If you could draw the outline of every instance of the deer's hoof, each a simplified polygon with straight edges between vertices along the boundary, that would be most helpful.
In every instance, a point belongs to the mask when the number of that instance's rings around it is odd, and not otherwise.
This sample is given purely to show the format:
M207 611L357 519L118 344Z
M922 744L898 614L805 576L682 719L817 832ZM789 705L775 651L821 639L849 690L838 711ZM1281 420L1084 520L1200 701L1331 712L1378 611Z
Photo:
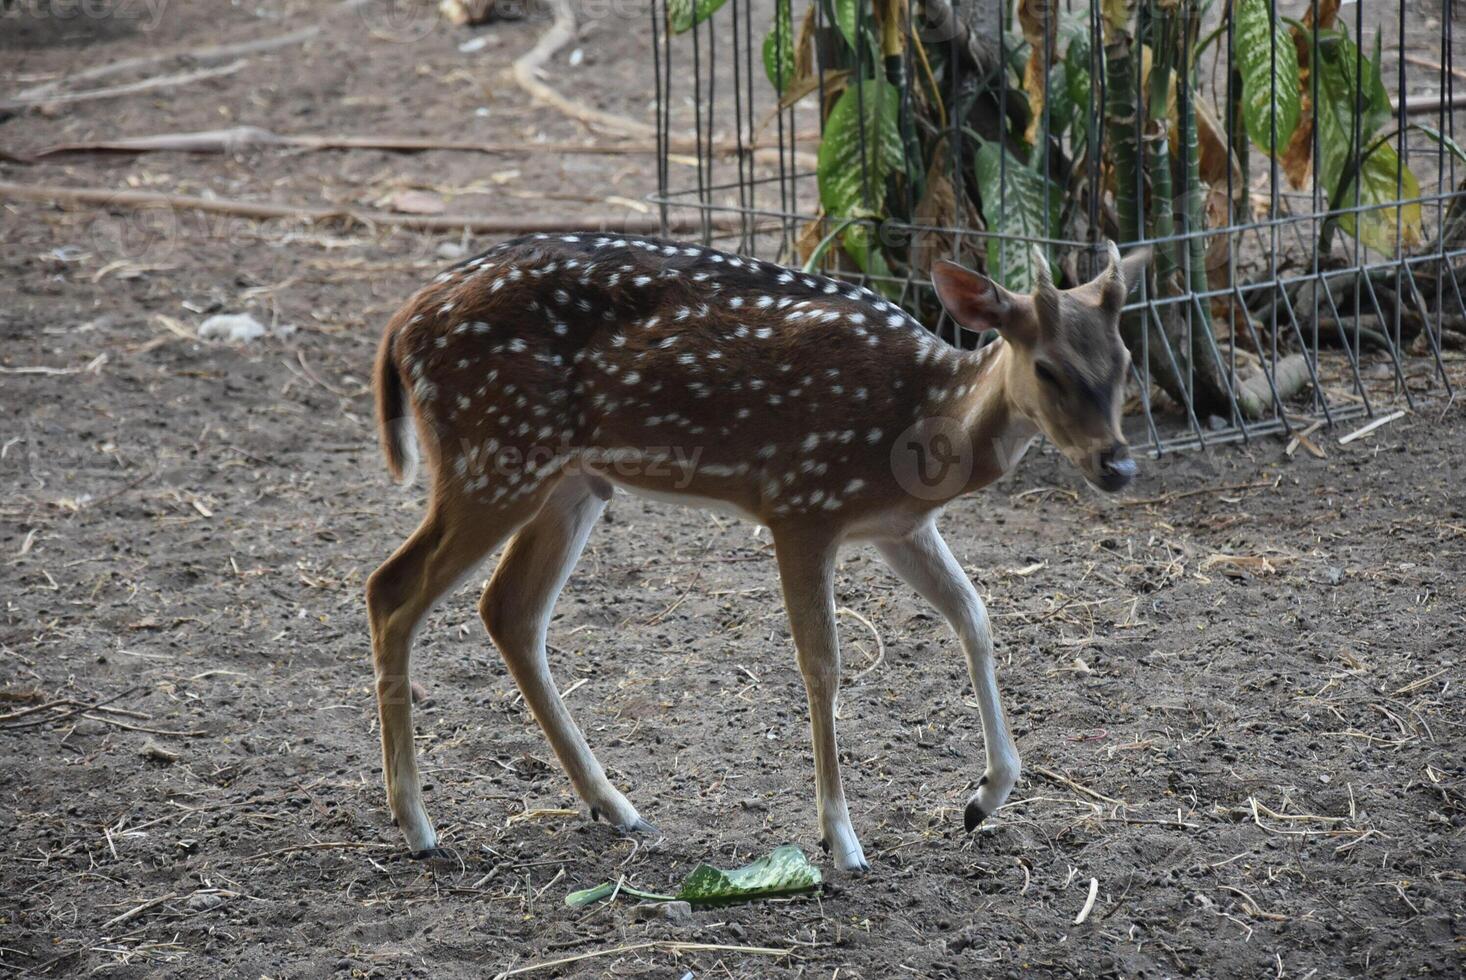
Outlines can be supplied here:
M976 830L989 815L975 798L967 803L964 813L964 822L965 830L970 833Z
M851 832L841 833L836 831L833 844L828 836L820 840L821 848L833 857L836 868L841 871L858 875L870 872L870 866L863 852L863 848Z
M638 834L654 837L661 836L661 833L657 827L644 819L639 817L626 826L622 826L615 828L620 832L627 835Z
M657 827L637 815L618 823L608 817L607 822L611 824L614 829L623 835L640 834L651 836L660 836L660 832ZM594 821L599 822L602 818L601 809L595 806L590 806L590 815Z
M441 861L448 860L450 856L446 850L438 846L410 851L409 856L412 860L427 861Z

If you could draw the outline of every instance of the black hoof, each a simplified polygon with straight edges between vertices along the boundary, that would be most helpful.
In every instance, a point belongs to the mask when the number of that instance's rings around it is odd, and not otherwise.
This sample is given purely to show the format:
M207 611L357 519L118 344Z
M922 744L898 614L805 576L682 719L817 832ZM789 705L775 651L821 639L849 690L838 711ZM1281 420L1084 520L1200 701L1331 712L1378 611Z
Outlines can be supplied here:
M624 834L640 834L650 836L660 836L660 831L656 826L643 819L639 818L629 827L618 828Z
M414 860L445 860L450 856L442 847L436 847L410 852L409 857Z
M969 802L966 806L964 814L964 825L967 832L972 832L985 820L988 814L975 800Z

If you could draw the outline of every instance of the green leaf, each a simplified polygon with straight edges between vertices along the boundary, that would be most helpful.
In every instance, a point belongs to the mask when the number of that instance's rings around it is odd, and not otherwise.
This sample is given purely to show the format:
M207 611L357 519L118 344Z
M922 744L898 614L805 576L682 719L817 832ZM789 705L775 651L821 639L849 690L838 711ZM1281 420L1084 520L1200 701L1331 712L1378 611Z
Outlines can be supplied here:
M794 74L794 39L791 9L791 0L778 0L773 24L763 43L762 56L767 78L776 92L783 94Z
M1274 148L1286 148L1300 119L1299 69L1296 50L1284 24L1271 18L1270 0L1240 0L1237 7L1236 56L1242 79L1242 97L1245 126L1252 141L1269 153L1275 155Z
M606 882L592 888L573 892L566 896L565 903L568 907L575 908L583 907L614 895L628 895L649 901L673 901L677 897L640 890L625 884L624 879L618 882Z
M898 300L901 292L899 285L893 282L894 276L879 245L873 241L873 229L867 224L854 224L842 231L841 240L843 249L855 262L858 268L870 278L869 286L889 299Z
M775 849L772 853L738 869L725 871L700 863L686 878L676 898L700 906L715 905L812 891L823 882L819 869L810 863L800 848L793 845L785 845Z
M1082 32L1072 38L1061 64L1055 67L1055 72L1062 72L1063 103L1067 108L1069 116L1068 121L1077 135L1088 136L1088 116L1093 95L1093 83L1090 70L1091 47L1088 35ZM1060 99L1054 99L1055 106L1060 105ZM1097 111L1103 111L1103 107L1096 105Z
M1427 124L1411 124L1410 128L1422 132L1447 150L1464 163L1466 163L1466 149L1463 149L1459 143L1449 136L1442 133L1434 127Z
M1030 248L1022 239L1053 237L1060 229L1062 209L1062 187L1009 154L997 143L983 143L977 152L975 166L983 213L989 232L1017 239L1001 243L995 238L988 240L988 272L993 278L1015 292L1029 292L1033 287L1035 277Z
M629 895L647 901L685 901L694 906L712 906L813 891L822 884L820 870L810 863L800 848L793 845L782 845L768 855L740 868L725 871L700 863L685 879L675 896L640 890L621 882L607 882L592 888L569 893L564 901L568 907L579 908L616 895Z
M1394 255L1397 243L1404 251L1423 242L1421 203L1416 202L1339 215L1338 226L1363 244L1383 254ZM1407 168L1402 168L1400 159L1388 141L1376 145L1365 160L1359 182L1359 204L1364 205L1405 200L1418 197L1420 190L1417 179ZM1345 189L1337 206L1346 208L1355 206L1352 181Z
M883 78L873 78L851 85L843 92L827 120L817 159L817 176L821 201L828 217L877 215L882 211L887 177L904 166L903 148L899 130L900 92Z
M673 33L683 33L706 20L722 6L727 0L668 0L667 13L670 28Z
M835 24L851 49L858 49L858 42L860 19L860 7L864 0L833 0ZM871 19L867 16L867 22Z
M1359 48L1342 31L1320 35L1319 54L1319 104L1315 112L1319 144L1316 175L1333 209L1382 204L1419 195L1418 179L1402 164L1393 148L1377 140L1377 133L1391 118L1390 100L1379 70L1380 42L1376 39L1374 59L1364 58ZM1377 210L1339 215L1337 226L1369 247L1390 255L1395 251L1397 211L1401 225L1401 247L1418 244L1423 237L1421 205L1415 204ZM1345 178L1353 160L1365 152L1361 179ZM1357 100L1360 118L1357 131L1353 114Z

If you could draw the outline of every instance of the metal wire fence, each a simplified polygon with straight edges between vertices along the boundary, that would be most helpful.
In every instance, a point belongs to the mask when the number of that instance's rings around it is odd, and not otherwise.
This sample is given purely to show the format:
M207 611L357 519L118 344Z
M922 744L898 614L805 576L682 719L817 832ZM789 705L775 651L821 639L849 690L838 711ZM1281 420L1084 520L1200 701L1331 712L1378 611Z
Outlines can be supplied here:
M1127 309L1123 332L1135 358L1131 417L1137 444L1157 452L1290 432L1453 393L1449 364L1466 337L1466 158L1454 136L1466 102L1456 96L1453 0L1389 3L1246 0L653 0L651 18L659 145L657 201L664 219L694 210L706 241L858 281L895 298L949 342L968 348L987 342L950 322L930 291L929 269L943 257L982 269L1012 288L1027 288L1035 245L1069 284L1083 280L1103 262L1106 238L1155 249L1154 273Z

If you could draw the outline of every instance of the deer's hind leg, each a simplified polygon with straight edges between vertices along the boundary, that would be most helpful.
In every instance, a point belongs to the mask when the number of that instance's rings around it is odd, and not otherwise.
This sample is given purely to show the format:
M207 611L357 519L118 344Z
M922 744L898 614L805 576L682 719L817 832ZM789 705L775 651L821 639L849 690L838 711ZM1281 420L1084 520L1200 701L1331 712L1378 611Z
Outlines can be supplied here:
M611 485L599 477L576 475L562 479L533 520L520 529L506 549L480 601L481 616L534 717L540 725L577 793L587 804L594 819L604 818L622 832L653 831L623 794L611 784L563 702L549 670L546 643L547 630L553 606L579 558L591 530L611 496Z
M420 621L438 600L467 575L537 509L547 490L503 507L482 506L463 496L450 495L441 484L421 525L368 579L367 594L387 794L394 820L405 835L410 851L417 857L430 856L437 848L437 837L423 803L414 743L409 665L411 643Z

